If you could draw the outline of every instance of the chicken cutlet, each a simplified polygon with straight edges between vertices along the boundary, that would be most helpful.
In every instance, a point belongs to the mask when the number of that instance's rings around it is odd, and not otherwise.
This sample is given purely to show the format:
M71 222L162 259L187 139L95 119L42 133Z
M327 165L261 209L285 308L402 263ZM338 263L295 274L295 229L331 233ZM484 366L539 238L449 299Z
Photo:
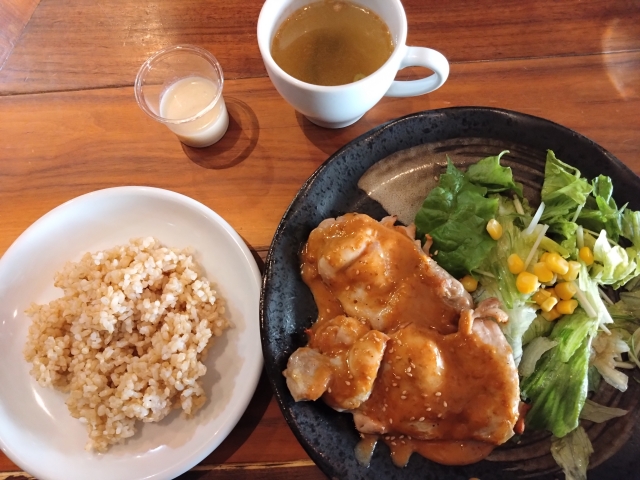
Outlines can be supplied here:
M366 464L379 438L390 447L394 464L405 465L413 451L440 463L458 465L479 461L514 434L520 400L517 371L511 349L497 323L509 320L496 299L487 299L474 307L473 300L460 284L423 251L412 227L395 225L395 217L388 217L379 222L366 215L350 213L335 219L327 219L312 231L301 255L301 276L311 290L318 308L318 319L307 332L309 343L291 355L284 373L290 391L296 401L322 399L335 410L352 412L356 428L364 438L357 450L360 461Z

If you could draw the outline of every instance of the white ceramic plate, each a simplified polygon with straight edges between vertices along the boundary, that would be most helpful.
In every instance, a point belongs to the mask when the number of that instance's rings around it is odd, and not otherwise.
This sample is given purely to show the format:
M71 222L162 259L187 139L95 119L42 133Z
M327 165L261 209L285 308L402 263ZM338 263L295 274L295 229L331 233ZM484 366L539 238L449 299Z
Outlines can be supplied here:
M38 479L92 480L163 479L174 478L197 464L216 448L234 427L246 408L256 388L263 362L259 330L260 273L250 252L238 234L215 212L192 199L170 191L145 187L119 187L89 193L63 204L42 217L19 237L0 260L0 447L13 462ZM65 404L66 394L39 386L29 373L30 366L22 355L30 319L23 313L31 302L44 303L62 295L61 290L53 287L53 275L69 260L78 261L84 252L106 249L141 236L156 236L165 246L195 248L197 259L206 271L206 275L226 301L229 318L233 326L215 341L205 362L208 369L203 381L208 401L193 419L184 419L176 410L157 424L137 423L138 433L124 443L113 447L104 455L85 451L87 433L84 426L70 415Z

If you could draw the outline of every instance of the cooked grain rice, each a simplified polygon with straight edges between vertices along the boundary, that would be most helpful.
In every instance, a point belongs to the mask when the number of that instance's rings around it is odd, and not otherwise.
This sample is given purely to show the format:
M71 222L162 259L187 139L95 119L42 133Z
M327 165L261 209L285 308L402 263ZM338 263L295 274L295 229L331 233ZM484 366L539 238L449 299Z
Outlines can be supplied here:
M131 240L129 244L93 254L87 252L78 263L69 262L56 276L54 284L64 290L64 296L43 305L32 304L26 312L32 319L24 352L25 357L33 366L31 372L41 386L51 386L70 393L66 403L72 415L86 425L89 435L87 450L105 451L111 445L135 434L136 419L146 422L160 421L174 408L181 408L189 417L207 401L200 380L207 370L202 361L215 336L220 336L229 325L224 316L224 306L207 279L201 275L190 251L162 247L158 239L149 238Z

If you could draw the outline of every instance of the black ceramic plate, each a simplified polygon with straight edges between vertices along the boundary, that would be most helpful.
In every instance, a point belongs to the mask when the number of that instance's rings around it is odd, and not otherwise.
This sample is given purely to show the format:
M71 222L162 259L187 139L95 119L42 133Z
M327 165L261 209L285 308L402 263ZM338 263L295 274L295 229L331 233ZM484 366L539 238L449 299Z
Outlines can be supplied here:
M488 459L473 465L458 467L441 466L414 454L406 468L400 470L391 463L387 447L379 441L369 469L357 464L353 451L358 439L351 415L334 412L322 402L294 402L287 389L282 372L291 353L306 342L304 331L316 319L317 311L311 294L299 275L299 251L311 231L324 219L355 211L381 218L388 213L357 185L367 170L368 187L390 182L395 189L404 191L407 184L416 185L411 179L421 178L427 189L443 169L448 155L456 165L463 165L508 148L510 154L502 159L513 168L515 178L525 184L525 193L533 203L542 183L544 162L547 149L553 150L560 159L579 168L585 177L592 178L602 173L613 178L614 195L619 205L628 202L631 209L640 210L640 179L610 153L580 134L546 120L510 111L482 108L462 107L416 113L381 125L351 142L330 157L303 185L284 216L277 230L267 259L261 302L261 329L266 368L278 402L289 425L309 455L329 477L340 479L460 479L562 478L549 451L549 436L541 434L526 435L519 444L510 442L498 448ZM637 383L630 379L628 392L621 394L604 384L594 399L601 403L632 410L625 417L602 424L584 423L595 449L588 478L605 479L640 478L639 433L634 427L640 409L636 408L640 389ZM416 167L415 158L423 158L420 166Z

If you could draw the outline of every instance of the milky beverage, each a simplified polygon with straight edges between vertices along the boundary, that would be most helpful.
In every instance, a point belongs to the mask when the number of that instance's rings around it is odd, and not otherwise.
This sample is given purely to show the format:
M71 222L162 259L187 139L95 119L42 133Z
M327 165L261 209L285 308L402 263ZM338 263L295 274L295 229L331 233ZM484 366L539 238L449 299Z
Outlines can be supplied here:
M169 86L160 98L160 115L171 120L185 119L198 114L213 101L218 93L218 86L210 80L202 77L193 76L181 79ZM184 144L195 147L206 147L218 141L226 132L229 121L227 109L222 94L211 110L195 120L181 124L174 124L168 123L167 125L178 137Z

